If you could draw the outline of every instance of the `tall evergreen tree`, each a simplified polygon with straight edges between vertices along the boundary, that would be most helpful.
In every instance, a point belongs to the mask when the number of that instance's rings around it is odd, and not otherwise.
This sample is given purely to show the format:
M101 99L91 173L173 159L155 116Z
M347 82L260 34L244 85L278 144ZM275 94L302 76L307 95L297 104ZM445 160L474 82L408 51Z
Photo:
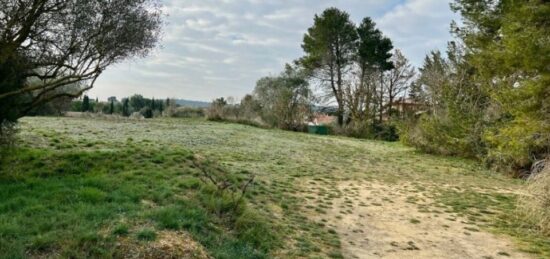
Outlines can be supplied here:
M453 10L460 13L465 21L462 27L455 26L455 34L466 44L465 61L472 65L476 72L476 85L480 85L490 98L493 120L489 121L490 126L484 135L488 148L488 161L497 164L511 165L512 169L527 168L535 161L550 156L550 10L550 2L541 0L521 1L504 0L493 1L455 0L452 6Z
M122 101L122 115L126 117L130 116L129 104L129 100L128 98L124 98Z
M335 98L338 106L338 121L339 125L343 125L344 107L345 106L343 93L344 79L344 74L352 63L358 37L355 25L350 19L349 14L336 8L328 8L320 15L315 15L314 20L314 24L304 36L302 47L306 55L301 59L301 63L307 68L317 75L321 80L329 84L325 86L330 94Z
M82 105L82 112L86 112L90 111L90 101L88 96L86 95L84 95Z
M383 77L383 72L393 68L393 63L389 60L392 56L391 51L393 49L393 45L390 39L383 36L382 32L376 28L376 24L368 17L365 17L357 29L359 40L358 49L356 54L356 58L360 71L360 83L362 88L365 81L365 77L373 70L379 72L379 80L378 89L368 89L368 93L366 103L371 104L373 96L377 99L378 107L379 121L382 121L384 101L383 98L384 94ZM375 86L378 84L369 84Z
M109 114L113 114L114 112L114 100L111 100L110 104L109 113Z

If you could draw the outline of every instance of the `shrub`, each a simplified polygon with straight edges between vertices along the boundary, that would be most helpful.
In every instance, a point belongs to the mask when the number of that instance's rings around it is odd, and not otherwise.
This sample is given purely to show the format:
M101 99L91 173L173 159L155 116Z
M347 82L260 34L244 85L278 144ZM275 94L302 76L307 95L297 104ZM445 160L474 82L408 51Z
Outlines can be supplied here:
M515 120L504 125L499 125L492 129L487 130L483 137L488 146L488 153L485 159L486 163L491 165L501 171L510 172L514 172L521 171L518 173L527 172L533 161L546 157L550 152L550 126L535 120Z
M352 122L342 126L337 125L336 123L328 125L329 129L329 133L333 135L341 135L355 138L374 139L389 141L396 141L400 138L397 132L397 127L392 123L376 124L362 123L358 123Z
M179 107L178 106L170 115L171 117L184 118L201 118L205 116L204 108Z
M481 137L481 128L475 123L469 123L466 121L453 120L446 117L423 116L417 120L413 120L400 124L399 129L400 138L403 143L416 147L425 152L430 153L448 155L458 155L468 157L476 157L484 153L483 144Z
M151 108L147 107L143 108L142 108L140 112L143 117L146 118L153 118L153 110Z
M13 122L5 121L4 122L0 122L0 151L13 146L15 143L15 136L18 131L17 123Z
M528 195L524 196L519 200L518 211L525 219L527 223L536 227L536 230L545 235L550 235L550 162L549 158L546 163L545 168L539 173L529 178L528 181L527 191Z

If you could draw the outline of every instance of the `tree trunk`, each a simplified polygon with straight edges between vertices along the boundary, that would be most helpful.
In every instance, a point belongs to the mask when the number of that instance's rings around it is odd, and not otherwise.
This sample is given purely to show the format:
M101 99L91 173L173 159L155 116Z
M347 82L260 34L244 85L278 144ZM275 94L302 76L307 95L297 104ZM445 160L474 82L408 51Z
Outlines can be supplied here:
M383 97L384 93L383 78L383 72L381 72L380 79L380 91L379 108L379 123L382 124L383 120Z

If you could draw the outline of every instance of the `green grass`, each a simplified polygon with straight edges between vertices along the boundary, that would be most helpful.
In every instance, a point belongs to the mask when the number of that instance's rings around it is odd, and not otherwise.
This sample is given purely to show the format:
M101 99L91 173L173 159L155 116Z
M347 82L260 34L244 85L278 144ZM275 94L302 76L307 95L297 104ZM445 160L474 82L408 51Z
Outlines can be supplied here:
M209 254L217 258L307 257L314 258L342 258L341 244L337 232L328 224L320 224L315 217L324 215L334 200L345 196L335 187L339 181L359 180L383 182L389 184L410 183L417 193L428 194L437 204L420 208L451 212L472 222L472 227L506 234L515 238L523 249L542 256L549 255L550 247L548 241L505 215L515 215L516 192L522 188L522 182L489 171L474 161L458 158L427 155L397 143L363 140L334 136L321 136L275 130L269 130L237 124L211 122L199 119L158 119L139 121L118 121L94 119L34 117L21 119L20 148L2 159L0 178L0 258L19 258L55 254L65 257L107 257L116 255L116 242L122 238L131 239L144 246L149 242L142 232L185 231L206 248ZM242 182L253 172L257 178L236 210L231 195L220 193L211 185L200 181L201 171L196 166L196 155L214 163L202 164L207 170L216 171L231 181ZM358 206L375 206L384 205L374 199L361 201ZM420 201L412 195L407 201L414 205Z
M58 254L64 257L110 257L116 253L115 241L118 236L129 236L141 241L154 241L158 230L166 229L187 231L215 255L223 255L231 258L248 257L263 257L278 242L275 231L265 232L268 223L250 208L220 214L218 206L231 206L230 201L223 200L223 195L213 192L212 187L203 183L197 178L198 172L192 168L193 160L191 153L182 149L166 151L159 150L125 149L117 151L85 151L57 152L39 149L20 149L3 159L0 186L0 258L23 258L27 255ZM242 223L242 217L254 216L254 224ZM161 165L154 160L160 153L166 161ZM145 222L152 222L153 226L140 229ZM115 224L123 219L127 224Z

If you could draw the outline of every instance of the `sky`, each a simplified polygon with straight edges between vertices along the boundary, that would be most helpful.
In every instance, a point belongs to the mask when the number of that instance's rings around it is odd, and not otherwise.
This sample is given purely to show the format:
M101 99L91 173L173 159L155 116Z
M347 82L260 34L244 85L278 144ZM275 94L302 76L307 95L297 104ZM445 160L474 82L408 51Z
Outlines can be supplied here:
M313 17L329 7L336 7L349 13L353 22L358 23L365 17L371 17L383 33L393 41L394 47L400 49L416 68L421 66L425 55L435 49L445 49L447 43L451 38L449 31L451 21L459 18L449 9L449 0L162 0L165 24L160 45L145 58L127 60L109 67L100 77L88 95L104 100L111 96L120 98L138 93L150 98L180 98L194 100L209 101L218 97L233 97L240 98L254 89L255 83L261 77L278 74L286 64L304 55L301 46L304 33L313 23Z

